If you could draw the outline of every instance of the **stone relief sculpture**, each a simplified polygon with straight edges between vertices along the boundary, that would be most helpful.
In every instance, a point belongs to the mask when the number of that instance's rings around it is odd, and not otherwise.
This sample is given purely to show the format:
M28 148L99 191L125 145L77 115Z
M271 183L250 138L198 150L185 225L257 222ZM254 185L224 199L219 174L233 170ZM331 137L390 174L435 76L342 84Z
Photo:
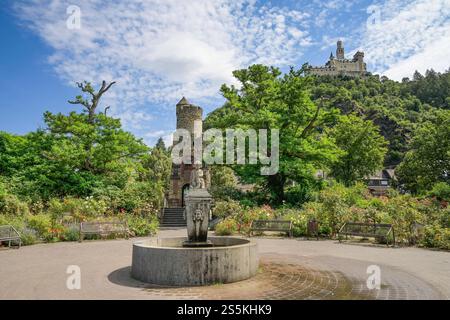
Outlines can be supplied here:
M190 188L186 197L186 204L185 213L187 225L188 239L184 244L184 246L208 246L207 236L210 217L211 213L212 197L208 192L206 188L206 183L204 177L204 171L198 164L191 172L191 179Z

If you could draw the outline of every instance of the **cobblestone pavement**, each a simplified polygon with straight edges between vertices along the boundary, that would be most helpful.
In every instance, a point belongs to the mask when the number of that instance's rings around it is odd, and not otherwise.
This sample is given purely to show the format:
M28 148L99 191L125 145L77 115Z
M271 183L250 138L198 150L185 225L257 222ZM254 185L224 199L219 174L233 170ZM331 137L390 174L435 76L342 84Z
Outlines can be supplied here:
M140 283L139 286L149 293L162 298L185 299L252 299L274 300L281 299L285 300L352 299L364 300L369 299L444 299L445 297L434 288L424 281L418 278L399 270L383 267L382 281L380 290L373 289L369 290L366 284L366 276L358 277L357 272L365 265L357 260L352 262L355 273L347 277L343 272L326 270L324 263L320 267L316 262L308 261L309 267L294 257L282 255L264 255L260 263L260 270L256 276L244 281L228 284L219 284L203 287L164 287ZM129 273L129 268L124 268L122 277L126 278ZM349 263L349 261L334 261L334 267L339 263ZM348 266L342 268L348 271ZM311 267L314 263L315 267Z
M19 250L0 250L0 299L448 299L450 295L450 253L411 248L381 248L369 246L339 244L333 241L303 241L295 239L257 238L260 255L260 268L257 276L244 281L228 284L218 284L202 287L162 287L143 283L130 278L131 247L133 240L89 241L82 243L66 243L46 244L24 247ZM68 265L77 265L81 267L82 283L82 290L68 290L66 286L67 276L66 270ZM366 283L367 277L367 267L374 264L379 266L381 271L381 289L368 290ZM183 230L177 231L163 231L160 236L184 235Z

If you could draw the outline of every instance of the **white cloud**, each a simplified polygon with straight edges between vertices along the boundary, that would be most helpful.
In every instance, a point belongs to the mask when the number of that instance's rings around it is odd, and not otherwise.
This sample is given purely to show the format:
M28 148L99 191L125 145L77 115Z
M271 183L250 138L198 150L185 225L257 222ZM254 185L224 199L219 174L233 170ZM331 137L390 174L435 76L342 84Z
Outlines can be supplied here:
M392 79L400 80L404 77L408 77L411 78L415 70L417 70L424 75L427 69L433 69L441 72L450 68L450 44L450 34L449 36L441 38L433 43L429 44L423 51L413 55L408 58L397 63L384 72L384 75ZM445 46L441 45L443 40L447 45Z
M311 40L305 27L305 20L310 16L303 12L276 7L260 6L253 0L213 0L209 1L157 0L104 1L98 0L73 1L65 0L23 0L15 4L16 12L55 52L48 60L61 78L71 84L77 81L85 80L97 83L102 80L118 82L105 97L104 103L111 106L111 114L121 117L127 127L142 129L142 123L149 120L148 114L155 111L149 108L137 110L136 106L148 105L171 106L183 95L195 101L205 101L217 96L221 83L233 83L232 71L253 63L261 63L281 66L292 64L301 54L301 46L309 45ZM67 6L77 4L81 10L81 29L73 30L66 28Z
M399 0L388 0L382 5L378 5L380 20L375 24L367 28L362 38L361 47L364 51L371 70L385 75L396 80L400 80L406 76L410 77L416 69L423 72L427 69L433 68L437 71L443 71L450 67L450 16L450 0L417 0L413 1Z
M164 142L166 147L172 146L173 142L173 132L169 130L157 130L155 131L151 131L144 134L144 140L148 145L152 145L160 138L162 138Z

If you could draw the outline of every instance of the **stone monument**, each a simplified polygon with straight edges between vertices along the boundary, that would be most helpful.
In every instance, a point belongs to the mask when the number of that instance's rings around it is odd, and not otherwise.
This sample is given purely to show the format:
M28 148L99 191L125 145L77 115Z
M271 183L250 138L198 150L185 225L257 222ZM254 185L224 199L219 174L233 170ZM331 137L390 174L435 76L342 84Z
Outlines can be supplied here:
M209 193L206 188L203 169L197 164L191 172L190 187L186 196L185 219L187 223L187 229L188 239L183 244L183 246L190 247L197 247L212 246L211 242L207 240L209 222L211 213L212 196Z

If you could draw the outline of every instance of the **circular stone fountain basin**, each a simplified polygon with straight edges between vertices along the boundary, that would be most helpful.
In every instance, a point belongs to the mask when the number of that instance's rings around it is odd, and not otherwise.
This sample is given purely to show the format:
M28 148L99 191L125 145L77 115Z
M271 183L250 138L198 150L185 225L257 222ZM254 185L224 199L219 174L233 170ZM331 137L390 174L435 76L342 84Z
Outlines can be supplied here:
M183 247L183 242L188 239L184 237L160 238L135 242L133 246L131 276L134 278L144 282L161 285L180 286L194 286L221 283L229 283L244 280L256 275L258 268L257 246L255 242L246 239L227 237L208 237L213 246L208 247Z

